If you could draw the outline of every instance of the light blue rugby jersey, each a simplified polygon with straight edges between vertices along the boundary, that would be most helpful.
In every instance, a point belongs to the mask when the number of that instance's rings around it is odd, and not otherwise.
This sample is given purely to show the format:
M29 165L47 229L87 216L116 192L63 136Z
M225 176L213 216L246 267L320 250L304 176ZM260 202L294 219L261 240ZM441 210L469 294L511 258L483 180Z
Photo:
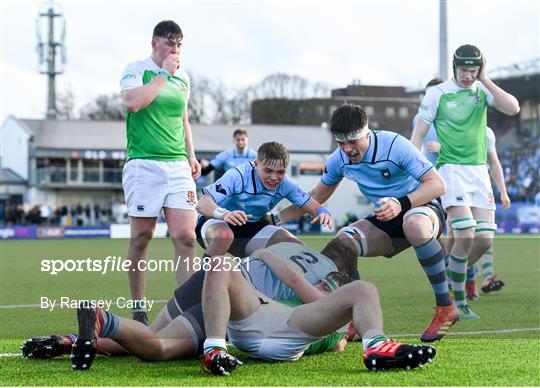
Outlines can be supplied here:
M428 131L424 139L423 144L422 154L426 157L427 160L435 166L439 153L430 152L426 151L427 143L433 141L439 142L433 122L430 126ZM413 128L415 128L418 117L418 113L413 120Z
M247 162L256 160L258 154L252 149L247 149L242 153L238 153L236 147L223 151L216 155L210 162L213 167L217 169L222 168L226 171L239 165Z
M273 190L269 190L264 187L258 176L253 162L248 162L227 171L222 177L212 184L203 188L203 194L210 195L219 206L231 211L238 210L242 210L247 214L253 216L246 221L249 222L257 222L280 201L285 198L298 207L302 208L311 198L294 180L287 176L283 180L277 188Z
M314 285L317 284L329 273L337 270L336 264L327 257L305 245L299 243L283 242L271 246L266 249L280 257L288 260L299 267L302 271L307 281ZM243 269L244 275L256 289L274 300L286 300L299 297L295 291L290 288L277 277L274 273L262 260L255 256L247 257L243 262Z
M345 177L357 183L360 190L372 203L383 197L392 196L398 198L406 195L416 190L419 185L419 179L429 171L433 166L406 138L393 132L371 130L370 145L362 161L353 164L339 147L330 157L326 163L324 172L321 178L322 183L328 186L332 186L338 183Z

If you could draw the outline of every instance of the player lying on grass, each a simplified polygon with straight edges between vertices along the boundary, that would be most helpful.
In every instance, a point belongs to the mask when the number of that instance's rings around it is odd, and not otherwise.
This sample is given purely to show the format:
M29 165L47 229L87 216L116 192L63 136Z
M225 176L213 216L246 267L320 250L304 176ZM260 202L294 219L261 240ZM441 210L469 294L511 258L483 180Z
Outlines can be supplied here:
M223 255L228 252L239 257L248 256L257 249L272 245L279 241L300 241L284 228L268 224L263 217L279 202L285 198L315 217L312 223L318 222L331 228L334 224L334 220L327 209L323 207L302 190L296 182L286 175L289 158L288 151L282 144L272 141L261 144L257 152L257 161L247 162L229 170L213 184L203 188L203 196L196 207L200 214L196 228L196 234L199 244L206 250L203 257Z
M122 318L105 311L98 311L97 322L100 326L97 337L88 345L76 335L37 337L26 341L21 348L26 358L50 358L70 353L72 344L83 343L82 350L75 350L74 364L76 369L89 369L97 348L104 354L114 355L133 354L145 360L152 361L188 358L202 353L202 344L205 338L204 325L200 303L205 271L200 271L192 276L187 282L176 290L173 297L159 314L151 329L131 319ZM256 288L269 297L294 303L310 302L315 297L323 297L322 293L312 292L305 294L296 292L296 284L302 284L299 279L306 279L318 289L322 290L337 282L347 282L347 278L336 272L336 267L332 261L303 244L291 243L279 243L266 250L260 250L250 259L250 264L245 263L242 270ZM329 350L342 350L347 342L342 340L343 334L335 333L310 348L308 354L318 353ZM78 315L83 314L79 318L79 329L85 338L94 318L88 316L95 313L81 310ZM88 353L89 358L83 358ZM83 354L80 360L79 353Z
M373 284L361 281L356 281L343 286L325 297L300 306L279 303L256 291L240 273L232 271L208 271L203 285L202 304L207 337L204 343L204 358L202 364L203 370L216 375L227 375L242 363L226 351L226 334L232 345L254 358L272 361L291 361L299 359L309 346L353 321L356 328L359 328L364 349L364 365L371 370L400 368L407 369L421 367L435 356L435 349L430 346L422 346L394 343L383 334L383 319L377 291ZM302 283L296 286L304 293L315 292L314 286L300 277ZM212 257L211 265L219 265L219 261Z

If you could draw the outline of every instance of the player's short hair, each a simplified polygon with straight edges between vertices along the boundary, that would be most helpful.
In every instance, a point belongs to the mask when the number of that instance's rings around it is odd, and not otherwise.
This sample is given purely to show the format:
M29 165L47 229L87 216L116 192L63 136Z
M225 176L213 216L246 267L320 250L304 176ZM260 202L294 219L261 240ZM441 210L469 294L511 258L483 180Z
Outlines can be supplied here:
M257 160L264 165L275 165L278 161L282 163L284 167L287 167L289 162L289 153L285 146L278 142L273 141L269 141L264 143L259 146L257 153Z
M367 126L368 122L368 117L365 111L359 105L349 104L344 104L334 111L330 123L330 131L334 136L345 137L354 135Z
M335 264L339 272L345 274L349 276L353 275L357 268L357 253L352 249L345 245L340 239L336 237L329 242L320 253L331 259Z
M247 138L248 134L247 130L239 128L240 129L236 129L233 133L233 138L235 138L237 136L245 135Z
M152 38L162 37L171 40L183 40L183 35L182 30L178 24L171 20L165 20L160 22L154 27L153 34Z
M437 77L438 78L434 78L427 83L425 87L425 89L429 88L430 87L435 86L444 82L442 79Z

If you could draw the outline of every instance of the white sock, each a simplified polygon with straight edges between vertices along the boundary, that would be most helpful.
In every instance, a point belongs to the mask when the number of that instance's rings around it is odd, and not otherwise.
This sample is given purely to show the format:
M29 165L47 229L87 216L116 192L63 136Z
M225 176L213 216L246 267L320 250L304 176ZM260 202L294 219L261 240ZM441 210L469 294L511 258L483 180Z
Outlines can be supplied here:
M204 353L205 355L215 348L221 348L225 350L227 349L226 344L226 342L224 338L207 338L204 342Z
M382 331L374 329L370 330L368 330L362 337L362 343L364 351L371 347L376 346L382 342L388 341L388 339L384 334Z

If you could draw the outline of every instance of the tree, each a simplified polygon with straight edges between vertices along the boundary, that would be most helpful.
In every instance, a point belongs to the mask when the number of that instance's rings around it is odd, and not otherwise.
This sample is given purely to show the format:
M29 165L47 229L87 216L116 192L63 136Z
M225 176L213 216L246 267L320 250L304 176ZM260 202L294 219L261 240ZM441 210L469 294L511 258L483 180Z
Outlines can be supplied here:
M71 86L68 86L65 91L57 94L56 101L56 113L57 119L64 120L72 120L77 118L75 112L75 98Z
M81 108L80 115L81 119L100 120L116 120L118 121L125 120L126 113L122 103L121 96L119 93L114 93L110 95L105 95L103 94L96 97L94 101L92 101Z

